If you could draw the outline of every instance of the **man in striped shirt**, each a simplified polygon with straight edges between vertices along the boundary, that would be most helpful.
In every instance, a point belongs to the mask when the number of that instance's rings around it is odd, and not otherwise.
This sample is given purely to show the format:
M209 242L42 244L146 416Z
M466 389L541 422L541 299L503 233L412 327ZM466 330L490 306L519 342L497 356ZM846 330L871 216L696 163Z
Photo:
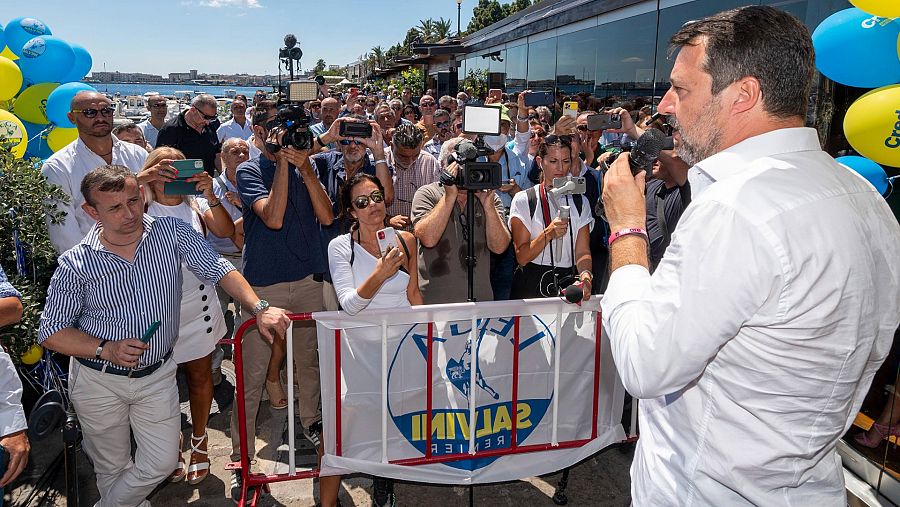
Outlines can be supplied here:
M68 392L83 429L85 451L93 462L102 505L128 506L149 505L145 497L175 468L180 429L180 416L174 361L169 360L178 333L182 278L180 266L184 263L198 276L222 287L257 317L261 334L269 340L282 339L289 321L283 310L272 307L260 299L228 261L221 259L200 234L183 221L169 217L154 218L143 213L143 195L135 175L124 166L106 165L87 173L81 184L85 212L97 222L80 243L62 255L49 287L38 338L42 346L73 357ZM134 462L131 461L131 433L137 444ZM158 331L151 333L158 321Z
M412 201L416 191L421 187L439 180L441 167L436 158L422 150L424 143L424 135L420 129L412 124L402 124L395 130L392 140L392 149L386 153L388 166L395 168L393 175L394 199L387 211L390 217L390 223L394 228L412 231L410 215Z

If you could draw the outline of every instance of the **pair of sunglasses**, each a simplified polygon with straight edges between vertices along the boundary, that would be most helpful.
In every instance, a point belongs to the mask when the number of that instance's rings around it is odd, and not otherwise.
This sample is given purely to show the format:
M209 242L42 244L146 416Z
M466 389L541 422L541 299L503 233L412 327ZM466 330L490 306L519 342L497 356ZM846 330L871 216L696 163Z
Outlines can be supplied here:
M115 108L111 106L108 106L99 110L94 108L82 109L72 109L71 112L75 113L79 113L83 114L87 118L95 118L99 114L105 117L112 117L115 112Z
M571 137L567 135L561 135L552 134L544 136L544 143L548 145L554 145L559 144L565 146L571 146Z
M217 115L208 115L202 112L199 108L195 108L197 111L205 120L210 121L217 119Z
M445 121L443 122L436 122L435 125L436 127L441 128L448 128L451 124L451 122L449 121Z
M360 145L364 144L360 141L356 140L341 140L339 141L340 145L347 146L352 144L356 145Z
M365 195L359 196L353 199L352 203L355 208L360 210L367 208L370 202L375 203L380 203L384 201L384 197L381 191L377 190L371 193L367 196Z

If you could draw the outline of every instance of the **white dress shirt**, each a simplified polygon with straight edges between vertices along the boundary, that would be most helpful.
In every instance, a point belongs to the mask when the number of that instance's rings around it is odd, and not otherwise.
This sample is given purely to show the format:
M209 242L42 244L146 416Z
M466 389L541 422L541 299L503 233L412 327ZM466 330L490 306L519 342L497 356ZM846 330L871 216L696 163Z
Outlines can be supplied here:
M895 260L900 248L900 226L884 200L868 182L840 165L820 149L815 129L791 127L750 138L697 164L712 183L691 201L674 232L671 243L653 276L639 265L627 265L614 271L602 302L603 319L618 371L628 391L642 400L640 406L641 434L632 468L632 500L634 506L745 505L826 507L846 505L842 468L834 446L854 420L875 372L887 355L900 318L900 265Z
M233 119L223 122L217 130L217 136L220 143L230 138L236 137L242 139L246 139L250 136L253 135L251 122L248 116L245 118L243 127Z
M153 125L148 118L145 120L137 124L137 125L142 131L144 137L147 143L153 148L155 148L160 130Z
M41 170L49 182L60 186L71 198L69 203L57 203L57 209L66 213L66 220L60 224L53 224L48 220L50 241L60 254L81 242L95 222L82 208L84 201L80 188L83 178L91 171L106 164L105 160L88 148L80 138L60 150L46 160ZM136 173L140 171L148 155L146 150L133 144L120 141L113 135L112 164L125 166Z

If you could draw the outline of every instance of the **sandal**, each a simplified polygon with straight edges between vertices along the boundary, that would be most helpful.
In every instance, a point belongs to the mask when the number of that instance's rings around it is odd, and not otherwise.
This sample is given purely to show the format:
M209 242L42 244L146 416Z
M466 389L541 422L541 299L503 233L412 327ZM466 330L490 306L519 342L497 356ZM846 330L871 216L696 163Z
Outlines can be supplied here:
M168 482L173 483L177 483L183 480L186 476L185 471L185 464L184 457L182 453L183 439L183 434L180 433L179 436L178 459L178 467L171 473L167 479Z
M187 484L196 485L203 481L209 474L210 463L208 457L208 452L199 448L200 445L207 441L208 437L208 433L204 433L202 437L196 437L191 434L191 461L194 462L188 466L187 475L196 474L192 477L188 477ZM195 462L194 457L198 454L203 455L205 461Z
M854 436L854 440L858 443L868 448L875 448L885 439L889 438L891 436L900 437L900 426L896 425L890 426L873 422L870 431L862 432ZM878 437L870 437L870 432L873 428Z
M266 388L271 408L278 410L285 409L288 403L287 396L280 382L276 381L273 382L266 380Z

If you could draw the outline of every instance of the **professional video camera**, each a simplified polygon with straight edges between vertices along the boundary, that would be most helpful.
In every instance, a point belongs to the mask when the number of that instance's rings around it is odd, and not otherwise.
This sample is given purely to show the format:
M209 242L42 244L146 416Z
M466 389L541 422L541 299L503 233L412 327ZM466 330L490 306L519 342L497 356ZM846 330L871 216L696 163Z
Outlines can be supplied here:
M317 97L317 85L315 81L292 81L287 84L287 92L280 97L277 114L275 118L277 124L274 128L283 130L281 141L278 145L267 144L271 151L276 152L282 148L290 146L298 150L307 150L311 148L313 143L313 136L309 129L311 121L302 104Z
M464 140L457 145L452 158L458 165L459 169L455 177L444 171L441 177L441 184L455 186L465 190L474 191L496 189L501 186L501 167L499 163L489 162L477 162L478 157L494 153L485 146L484 135L500 135L500 108L488 107L466 106L463 123L463 131L468 134L477 134L476 141Z

